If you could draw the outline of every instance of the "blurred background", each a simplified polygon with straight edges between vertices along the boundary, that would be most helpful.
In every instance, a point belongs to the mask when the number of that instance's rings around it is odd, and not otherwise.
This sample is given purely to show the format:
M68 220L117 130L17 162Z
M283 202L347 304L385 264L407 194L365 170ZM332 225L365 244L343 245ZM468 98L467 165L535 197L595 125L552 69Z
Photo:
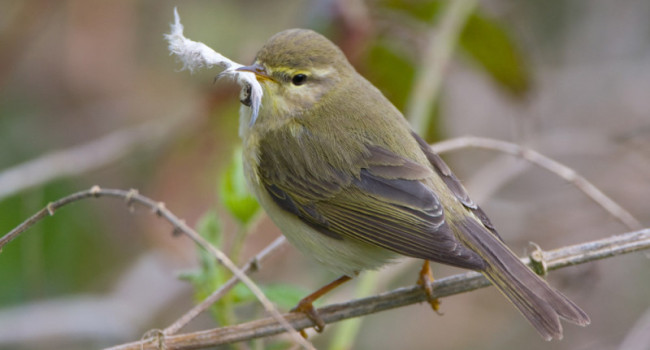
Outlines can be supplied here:
M427 63L422 58L449 2L429 0L138 1L16 0L0 2L0 235L7 232L54 199L97 185L107 188L135 189L165 205L242 263L280 234L244 192L237 161L238 88L227 81L213 82L218 68L189 73L169 53L164 38L177 5L188 38L203 42L235 61L247 64L270 35L293 26L316 29L340 45L358 70L384 92L401 110L406 110L415 77ZM465 135L484 136L524 144L575 169L648 227L650 218L650 2L643 0L504 1L486 0L478 3L462 27L424 134L429 142ZM229 275L185 238L171 236L171 226L140 207L131 213L121 199L85 200L59 210L6 246L0 254L0 349L85 349L109 346L139 339L148 329L166 327ZM310 338L318 349L650 349L639 333L650 328L650 263L646 255L637 253L552 272L548 279L590 314L593 323L585 329L566 324L564 341L545 343L493 287L443 299L441 317L425 305L416 305L364 317L361 324L345 322L329 326L324 333ZM443 155L516 253L523 255L530 241L551 249L631 231L572 185L524 161L490 151L469 149ZM287 246L282 247L253 275L283 311L313 290L336 277ZM243 287L237 290L182 331L206 329L260 317L264 314ZM418 263L408 260L374 274L374 292L411 284L417 279ZM287 337L280 336L224 349L288 348ZM354 281L327 296L326 303L347 300L359 293L360 281ZM434 273L439 277L462 271L435 264Z

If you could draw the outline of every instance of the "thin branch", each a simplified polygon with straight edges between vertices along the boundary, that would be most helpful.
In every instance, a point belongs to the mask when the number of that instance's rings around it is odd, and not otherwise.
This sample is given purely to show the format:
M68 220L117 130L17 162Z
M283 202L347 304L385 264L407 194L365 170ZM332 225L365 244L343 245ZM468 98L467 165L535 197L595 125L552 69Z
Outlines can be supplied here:
M212 254L218 261L224 265L247 286L273 318L277 320L287 330L297 343L308 349L314 349L312 345L292 328L268 299L257 285L237 267L226 255L211 244L165 207L164 203L158 202L139 194L136 190L102 189L97 185L89 190L77 192L51 203L18 226L0 239L0 251L10 241L45 217L54 215L55 211L68 204L87 198L110 197L124 198L129 206L137 203L149 208L157 215L164 218L174 226L174 232L182 232L204 249ZM156 343L162 340L166 345L166 339L157 337L143 340Z
M543 259L543 263L549 270L553 270L615 256L650 249L650 228L594 241L570 246L546 252L535 251L535 258ZM177 349L194 349L245 341L257 338L266 337L284 332L284 328L271 318L266 318L246 323L203 331L172 336L165 338L168 348ZM317 310L322 319L328 324L347 319L366 315L425 301L427 298L421 286L415 285L397 289L370 297L327 306ZM435 298L441 298L485 287L491 284L480 273L470 272L439 279L432 284ZM290 313L282 316L296 329L302 329L313 327L313 323L303 313ZM152 343L135 342L114 347L108 350L124 350L157 349ZM524 262L529 263L530 259L525 257Z
M291 326L283 317L277 309L260 288L243 272L232 262L228 256L209 243L209 242L181 221L177 227L187 234L188 236L203 248L210 252L216 259L230 270L238 279L244 283L260 302L266 311L272 315L272 318L279 322L284 329L290 332L290 335L296 343L301 345L308 349L315 349L312 345L295 330ZM161 216L166 216L164 212Z
M236 276L232 276L228 281L201 302L195 306L177 320L162 332L166 335L171 335L176 333L201 313L207 309L213 304L223 297L227 293L239 282L239 278ZM259 264L271 253L286 242L285 236L280 236L268 245L261 251L247 262L241 269L242 272L247 273L259 270Z
M415 75L416 79L407 102L406 114L415 131L421 134L425 132L428 127L429 120L428 116L433 106L442 82L443 74L449 63L460 33L467 19L476 5L476 0L455 0L449 2L438 25L430 30L428 34L427 48Z
M585 178L572 169L534 150L509 142L488 138L469 136L465 136L444 141L431 145L435 152L440 153L472 147L476 148L492 150L514 155L522 158L557 175L578 188L582 191L590 198L602 207L614 217L630 229L637 230L643 227L639 221L620 205L610 198Z

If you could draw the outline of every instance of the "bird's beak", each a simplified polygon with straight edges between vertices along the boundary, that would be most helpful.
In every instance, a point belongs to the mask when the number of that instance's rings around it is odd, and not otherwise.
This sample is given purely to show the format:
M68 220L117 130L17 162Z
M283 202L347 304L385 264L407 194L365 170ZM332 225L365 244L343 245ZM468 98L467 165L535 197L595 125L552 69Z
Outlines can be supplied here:
M274 81L268 74L265 68L261 65L257 63L249 66L243 66L236 69L236 71L247 72L249 72L254 73L258 81L260 81L260 82L265 80Z

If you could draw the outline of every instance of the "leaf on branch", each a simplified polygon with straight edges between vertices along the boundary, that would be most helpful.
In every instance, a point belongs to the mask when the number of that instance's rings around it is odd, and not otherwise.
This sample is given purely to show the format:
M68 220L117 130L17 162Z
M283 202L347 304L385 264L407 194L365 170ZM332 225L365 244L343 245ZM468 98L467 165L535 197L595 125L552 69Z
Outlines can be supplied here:
M215 289L219 287L229 276L227 269L218 263L210 253L198 248L197 252L201 268L179 272L178 278L192 283L197 293L197 299L201 300L211 293ZM197 232L212 245L216 247L221 247L222 243L222 231L218 216L213 210L209 210L200 218L197 224Z
M506 29L498 22L486 16L477 9L469 18L461 34L459 43L462 49L472 58L498 83L509 92L516 96L521 96L529 90L530 84L530 73L525 64L525 60L516 43Z
M293 285L282 283L276 283L268 285L262 286L261 287L265 295L281 309L289 310L297 305L302 298L309 294L309 290ZM239 303L255 301L255 296L243 285L239 284L233 288L233 293L235 297L234 301Z
M216 247L222 247L223 239L221 224L219 218L214 210L209 210L201 216L197 224L197 232L211 244ZM216 266L217 264L213 256L203 250L198 250L202 266Z
M221 180L219 185L221 200L226 209L238 220L245 225L251 222L260 207L257 201L248 190L243 170L241 148L237 148L233 154L232 160L221 176Z

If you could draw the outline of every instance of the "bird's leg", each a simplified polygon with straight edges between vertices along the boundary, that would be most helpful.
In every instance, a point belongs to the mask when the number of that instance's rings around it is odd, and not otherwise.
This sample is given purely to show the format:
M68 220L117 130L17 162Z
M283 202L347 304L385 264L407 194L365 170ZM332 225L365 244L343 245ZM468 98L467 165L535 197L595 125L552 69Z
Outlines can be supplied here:
M442 314L439 311L440 303L439 299L433 296L433 290L431 284L434 280L433 274L430 267L430 262L426 259L423 264L422 268L419 273L419 277L417 283L419 285L423 288L427 296L428 301L434 311L440 315Z
M322 296L351 279L348 275L344 275L326 285L299 301L296 307L294 307L290 312L300 312L305 314L315 324L314 329L318 332L322 332L325 326L325 323L316 310L312 303ZM304 336L306 335L302 332L300 333Z

